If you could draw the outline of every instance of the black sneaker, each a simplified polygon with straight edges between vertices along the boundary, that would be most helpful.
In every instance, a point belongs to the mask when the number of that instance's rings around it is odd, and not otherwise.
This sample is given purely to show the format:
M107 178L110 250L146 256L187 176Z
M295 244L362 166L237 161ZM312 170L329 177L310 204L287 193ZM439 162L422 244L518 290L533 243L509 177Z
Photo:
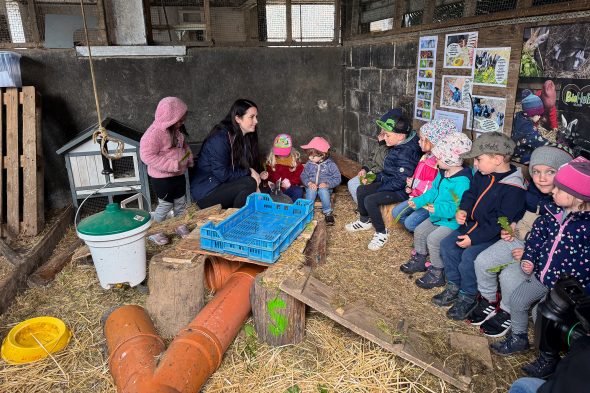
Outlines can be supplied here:
M459 293L459 286L453 283L447 283L444 291L436 295L432 298L432 302L436 305L440 307L444 307L453 304L458 297Z
M527 333L518 334L514 334L510 333L504 340L493 343L490 346L493 352L499 355L503 356L507 356L526 351L530 348Z
M497 301L492 303L487 300L483 296L479 295L477 305L468 316L467 320L471 325L478 326L482 324L487 320L495 315L498 305Z
M489 337L502 337L507 333L510 328L511 324L510 314L502 309L500 308L494 315L481 324L480 329L483 334Z
M438 268L430 266L427 271L422 277L415 280L415 284L419 287L425 289L432 289L432 288L445 286L446 282L443 268Z
M541 351L538 358L533 362L526 365L521 368L528 376L536 378L547 379L555 370L560 359L559 355L553 353Z
M326 225L331 226L332 226L335 224L335 220L333 215L331 214L333 213L329 213L324 215L325 219L325 221Z
M413 251L411 258L405 263L400 266L401 271L407 274L412 274L418 272L423 272L427 270L426 265L425 267L426 261L428 256L423 254L419 254Z
M470 313L477 305L475 295L470 295L460 292L457 299L452 306L446 313L447 317L454 320L465 320Z

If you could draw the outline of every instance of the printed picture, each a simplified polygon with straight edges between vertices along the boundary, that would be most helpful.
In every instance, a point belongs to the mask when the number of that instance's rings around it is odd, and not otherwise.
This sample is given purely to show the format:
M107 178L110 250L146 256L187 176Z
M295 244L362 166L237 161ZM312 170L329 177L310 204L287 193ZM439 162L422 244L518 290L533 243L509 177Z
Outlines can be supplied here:
M434 62L433 60L429 60L421 59L419 63L420 68L434 68Z
M420 39L420 49L429 49L436 48L437 39L432 37L426 37Z
M503 132L506 109L506 98L481 96L472 95L473 103L472 114L473 118L468 118L468 128L472 128L472 124L471 121L473 121L473 130L479 132L490 132L494 131Z
M421 50L420 53L420 58L423 59L433 59L434 57L433 51L431 50Z
M422 81L418 81L418 89L425 90L432 90L433 88L433 82Z
M432 79L434 74L433 75L433 70L419 70L418 76L421 78Z
M474 85L480 85L500 87L507 87L509 63L511 48L509 47L502 48L475 48L474 74Z
M576 78L581 79L590 79L590 22L552 26L545 26L525 29L523 40L523 47L520 68L520 77Z
M443 75L441 85L441 98L440 107L469 111L471 106L470 96L472 92L473 78L465 76L455 76Z
M444 68L466 68L471 69L474 61L474 48L477 48L478 42L478 32L466 32L468 33L451 34L447 34L445 39L444 62Z

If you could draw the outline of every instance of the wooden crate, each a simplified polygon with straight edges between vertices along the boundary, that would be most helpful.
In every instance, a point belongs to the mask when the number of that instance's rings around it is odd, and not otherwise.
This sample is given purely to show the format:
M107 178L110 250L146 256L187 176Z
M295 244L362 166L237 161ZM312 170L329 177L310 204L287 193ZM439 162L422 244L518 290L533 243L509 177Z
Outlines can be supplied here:
M0 95L0 123L2 127L0 135L0 145L2 149L2 154L0 158L0 184L2 188L0 194L0 237L15 236L21 234L27 236L37 235L43 228L44 223L43 156L41 134L41 114L40 97L32 86L18 88L2 88Z

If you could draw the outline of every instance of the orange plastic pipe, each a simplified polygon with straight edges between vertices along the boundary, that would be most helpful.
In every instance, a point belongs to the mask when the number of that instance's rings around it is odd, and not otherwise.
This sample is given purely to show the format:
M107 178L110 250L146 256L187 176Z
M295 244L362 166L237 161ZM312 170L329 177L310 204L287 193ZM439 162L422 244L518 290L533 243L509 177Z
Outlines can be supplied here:
M207 256L205 260L204 274L205 278L205 285L210 291L214 292L222 288L226 281L228 280L232 273L239 269L243 264L235 261L231 261L213 256Z
M109 316L105 324L105 334L110 355L109 364L115 382L120 393L196 393L219 366L224 353L232 342L251 311L249 297L249 292L256 275L265 268L257 266L244 266L231 275L228 281L216 295L201 311L192 322L177 335L156 366L156 357L165 349L162 340L156 336L154 327L145 310L138 306L124 306L118 309Z

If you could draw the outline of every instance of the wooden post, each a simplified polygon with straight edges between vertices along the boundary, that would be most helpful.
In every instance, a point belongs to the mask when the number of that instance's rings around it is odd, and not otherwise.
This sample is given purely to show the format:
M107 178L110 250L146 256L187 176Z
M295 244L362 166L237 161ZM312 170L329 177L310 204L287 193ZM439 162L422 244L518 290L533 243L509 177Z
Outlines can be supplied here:
M98 23L98 37L100 45L109 45L107 26L106 19L106 15L104 5L104 0L97 0L96 7ZM91 43L87 43L87 45L92 45Z
M431 24L433 20L434 10L436 6L436 1L434 0L426 0L424 5L423 16L422 24L425 25Z
M7 214L8 232L14 236L18 236L20 229L20 219L19 215L20 209L20 173L19 169L20 165L19 144L19 93L17 88L6 88L4 95L4 103L6 107L6 150L7 154L5 158L6 162L6 185L7 207Z
M155 256L150 260L148 285L150 294L146 300L146 308L160 333L164 337L173 337L194 318L204 305L204 283L203 278L205 257L192 254L185 254L185 256L168 256L163 253Z
M286 0L286 42L288 43L292 43L293 41L292 28L292 7L291 0Z
M203 5L204 3L204 12L206 29L205 30L205 36L204 38L206 42L211 42L213 37L212 38L211 21L210 4L209 0L204 0Z
M306 318L305 312L306 308L305 304L276 288L272 288L264 284L264 273L257 276L250 292L250 299L254 323L259 341L272 346L279 346L299 343L304 339Z

